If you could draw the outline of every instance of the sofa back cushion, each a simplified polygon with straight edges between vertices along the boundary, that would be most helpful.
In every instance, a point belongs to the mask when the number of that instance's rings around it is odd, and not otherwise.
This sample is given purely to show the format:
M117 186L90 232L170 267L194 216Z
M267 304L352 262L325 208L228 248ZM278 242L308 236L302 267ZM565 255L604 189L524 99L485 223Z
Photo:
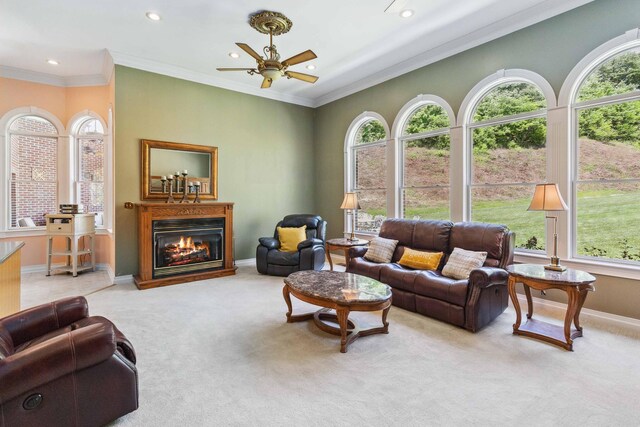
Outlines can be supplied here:
M406 247L423 251L449 253L449 236L453 223L449 221L427 220L387 219L382 223L379 235L384 238L398 240L398 244L391 262L398 262L402 256Z
M484 265L495 267L499 266L503 255L504 240L508 231L507 227L503 225L474 222L458 222L452 226L449 242L449 253L456 247L471 251L482 252L487 252L487 258Z

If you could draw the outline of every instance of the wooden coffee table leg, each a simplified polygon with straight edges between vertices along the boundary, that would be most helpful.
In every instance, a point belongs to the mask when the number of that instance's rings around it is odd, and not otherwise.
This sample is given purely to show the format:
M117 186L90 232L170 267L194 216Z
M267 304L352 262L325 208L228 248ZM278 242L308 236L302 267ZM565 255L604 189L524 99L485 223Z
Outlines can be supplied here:
M337 319L339 324L341 336L341 347L340 351L343 353L347 352L348 341L347 338L348 326L348 322L349 308L336 308Z
M388 307L384 309L382 313L383 333L388 334L388 329L389 323L387 320L387 316L391 306L390 304Z
M521 323L521 311L515 288L516 284L516 278L512 276L509 276L508 283L508 290L514 309L516 313L516 321L513 325L513 330L515 334L518 331Z
M292 305L290 297L290 293L288 285L284 284L286 285L283 288L283 296L287 305L288 308L288 312L286 314L288 324L289 323L291 323Z
M568 299L567 310L565 317L564 326L564 332L566 344L565 348L570 351L573 351L572 346L573 340L571 336L571 329L574 318L577 311L579 296L578 292L574 287L569 287L566 291L568 295Z
M574 322L576 329L582 333L582 327L580 326L579 319L580 313L587 296L588 290L586 289L582 289L584 290L580 290L578 302L578 304L574 318Z
M529 286L525 283L523 283L523 285L527 301L527 308L528 310L527 315L527 319L531 319L533 314L533 306L532 301L531 290Z

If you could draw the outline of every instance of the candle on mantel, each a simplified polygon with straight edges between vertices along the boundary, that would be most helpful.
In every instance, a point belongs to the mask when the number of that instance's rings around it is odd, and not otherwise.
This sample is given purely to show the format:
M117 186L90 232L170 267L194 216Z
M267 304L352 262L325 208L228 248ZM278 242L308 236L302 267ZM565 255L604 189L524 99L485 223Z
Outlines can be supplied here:
M167 177L165 176L161 176L161 180L167 180Z
M200 186L200 182L198 181L196 181L192 183L194 184L192 185L196 186Z
M181 176L180 175L180 172L178 171L176 171L174 175L177 177Z
M168 179L173 179L174 177L174 175L168 175Z
M185 169L185 171L184 169L182 173L185 175L189 174L188 173L187 169Z

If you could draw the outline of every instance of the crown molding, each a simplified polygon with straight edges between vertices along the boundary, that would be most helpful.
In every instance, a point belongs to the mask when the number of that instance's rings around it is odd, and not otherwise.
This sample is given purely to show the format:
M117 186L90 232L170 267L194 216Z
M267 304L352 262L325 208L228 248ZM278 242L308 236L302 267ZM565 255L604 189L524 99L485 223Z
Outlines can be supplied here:
M252 85L238 83L215 77L209 74L190 70L177 66L163 63L130 55L115 51L110 50L109 52L115 64L151 72L194 82L257 96L283 102L295 104L309 107L313 107L313 99L278 92L273 90L265 91Z
M61 87L101 86L108 83L103 74L71 76L59 76L51 74L21 69L13 67L0 65L0 77L27 81Z
M315 108L337 100L418 69L491 41L589 3L595 0L567 0L560 3L555 0L547 0L528 9L512 15L501 20L432 49L426 51L411 58L382 70L351 84L347 85L315 98L313 106Z

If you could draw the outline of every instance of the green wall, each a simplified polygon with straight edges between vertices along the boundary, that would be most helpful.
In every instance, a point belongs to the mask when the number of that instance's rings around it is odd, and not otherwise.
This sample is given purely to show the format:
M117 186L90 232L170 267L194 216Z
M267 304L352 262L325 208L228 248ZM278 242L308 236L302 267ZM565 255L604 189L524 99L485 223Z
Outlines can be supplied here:
M116 275L137 274L138 254L136 220L136 211L124 209L124 202L140 202L140 139L146 139L217 146L219 171L218 178L219 202L235 202L234 213L235 259L254 258L258 237L271 235L276 222L286 214L315 212L313 189L313 113L312 109L124 67L116 66L115 149Z
M533 71L546 78L558 94L566 77L574 66L588 53L603 43L640 25L640 8L637 0L597 0L584 6L435 63L317 108L314 129L316 168L316 190L318 213L328 221L328 237L342 236L343 227L343 212L339 209L344 193L344 137L352 120L366 110L380 113L391 127L398 112L403 105L419 94L433 94L443 97L457 114L464 97L479 81L500 69L520 68ZM587 299L586 307L632 317L640 318L640 307L634 302L640 300L640 282L600 276L597 283L598 291Z

